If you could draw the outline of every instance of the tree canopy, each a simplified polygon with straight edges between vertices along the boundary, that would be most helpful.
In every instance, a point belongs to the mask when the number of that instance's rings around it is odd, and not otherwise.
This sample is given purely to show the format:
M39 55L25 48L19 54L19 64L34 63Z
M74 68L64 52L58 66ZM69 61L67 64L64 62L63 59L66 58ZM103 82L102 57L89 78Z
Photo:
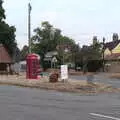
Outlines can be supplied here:
M49 22L46 21L42 23L40 27L36 28L34 31L35 35L32 38L32 51L38 54L40 54L42 60L43 62L46 53L50 51L58 51L59 55L57 56L60 62L62 61L64 52L65 52L65 48L68 48L68 46L72 46L71 47L75 45L74 39L73 41L71 38L70 38L66 36L64 36L61 34L61 30L52 26ZM68 52L67 54L69 56L70 56ZM68 59L67 57L66 59Z
M20 52L20 60L22 61L26 60L26 57L29 52L29 47L25 45L26 46L23 46L22 50Z
M34 32L35 33L33 37L32 38L32 51L40 55L41 57L41 62L45 63L44 62L44 58L46 53L52 51L57 51L58 53L58 54L57 58L60 64L67 63L72 63L77 64L75 63L83 64L87 59L87 61L92 60L97 60L101 59L101 45L98 40L96 35L93 38L93 44L92 44L89 46L83 46L81 49L80 46L75 43L75 41L67 36L63 36L60 29L54 27L48 22L46 21L42 23L41 26L35 29Z
M5 21L6 16L5 15L5 11L2 6L3 2L4 1L0 0L0 44L3 44L7 49L11 56L13 56L15 49L17 45L16 41L15 40L15 32L16 30L14 26L9 26Z
M102 53L101 46L101 42L100 44L97 38L97 36L95 37L93 37L93 44L92 44L89 46L83 46L81 50L82 55L83 59L88 60L100 60L101 58L101 51Z
M97 38L97 36L93 36L93 43L91 45L87 46L88 45L83 45L83 46L80 50L76 52L75 58L77 58L75 60L76 66L80 66L84 69L82 70L86 69L84 68L88 69L84 66L87 66L89 62L91 65L91 61L94 62L95 62L96 66L99 62L97 61L100 61L102 58L102 48L101 50L102 47L101 42L100 44ZM97 66L98 68L101 66Z
M0 1L0 22L5 19L5 11L2 6L3 1L1 0Z

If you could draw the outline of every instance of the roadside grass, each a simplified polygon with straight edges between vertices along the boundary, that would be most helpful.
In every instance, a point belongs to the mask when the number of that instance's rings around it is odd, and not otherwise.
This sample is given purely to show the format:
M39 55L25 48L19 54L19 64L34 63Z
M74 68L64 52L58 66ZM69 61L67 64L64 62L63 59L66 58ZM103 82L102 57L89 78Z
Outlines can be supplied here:
M55 83L51 83L49 82L49 78L45 76L40 78L39 80L28 80L24 77L26 76L12 76L8 75L10 76L2 76L2 77L0 76L1 80L0 78L0 85L9 85L23 87L35 88L49 90L53 90L63 92L69 92L76 93L87 94L106 93L111 93L120 92L120 89L118 88L113 88L112 86L103 84L104 83L88 83L84 80L78 80L80 81L75 80L72 80L70 79L65 82L64 82L59 79L59 82Z

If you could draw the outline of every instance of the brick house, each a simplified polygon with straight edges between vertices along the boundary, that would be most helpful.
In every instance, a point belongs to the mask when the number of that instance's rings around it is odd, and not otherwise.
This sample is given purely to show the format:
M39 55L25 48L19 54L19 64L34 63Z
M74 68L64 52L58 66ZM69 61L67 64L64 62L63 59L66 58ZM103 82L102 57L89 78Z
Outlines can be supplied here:
M118 41L113 41L105 44L105 49L104 53L106 61L107 60L115 60L120 59L120 40L116 40Z
M108 66L107 71L114 72L120 72L120 40L116 40L116 41L109 42L105 44L105 49L104 54L106 62L107 68Z

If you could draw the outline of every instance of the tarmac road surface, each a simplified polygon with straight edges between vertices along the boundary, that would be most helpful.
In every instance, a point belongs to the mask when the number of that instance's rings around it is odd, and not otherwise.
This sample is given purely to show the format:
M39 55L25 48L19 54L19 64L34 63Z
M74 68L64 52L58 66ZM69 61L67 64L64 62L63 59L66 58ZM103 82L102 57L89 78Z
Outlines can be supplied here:
M103 94L97 95L83 96L85 95L80 96L79 94L65 93L58 92L54 91L46 91L38 89L22 88L10 86L0 86L0 120L120 120L120 94Z
M108 84L116 88L120 88L120 79L113 78L109 78L108 76L109 74L104 73L100 73L95 75L94 76L93 82L99 82L103 83ZM77 76L73 75L75 76L71 75L69 77L70 79L81 80L86 80L87 79L86 76L83 76L79 75L81 76L75 75Z

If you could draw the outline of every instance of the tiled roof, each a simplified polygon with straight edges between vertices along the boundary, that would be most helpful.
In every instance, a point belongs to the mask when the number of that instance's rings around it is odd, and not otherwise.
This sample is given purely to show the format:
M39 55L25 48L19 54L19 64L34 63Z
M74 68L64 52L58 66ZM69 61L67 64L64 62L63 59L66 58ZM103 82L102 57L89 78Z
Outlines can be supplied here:
M105 49L108 48L110 50L114 49L120 42L120 40L115 41L109 42L105 44Z
M47 52L45 56L47 58L58 55L58 52L56 51L50 51L52 52Z
M0 44L0 63L12 63L12 59L9 54L8 52L2 44Z

